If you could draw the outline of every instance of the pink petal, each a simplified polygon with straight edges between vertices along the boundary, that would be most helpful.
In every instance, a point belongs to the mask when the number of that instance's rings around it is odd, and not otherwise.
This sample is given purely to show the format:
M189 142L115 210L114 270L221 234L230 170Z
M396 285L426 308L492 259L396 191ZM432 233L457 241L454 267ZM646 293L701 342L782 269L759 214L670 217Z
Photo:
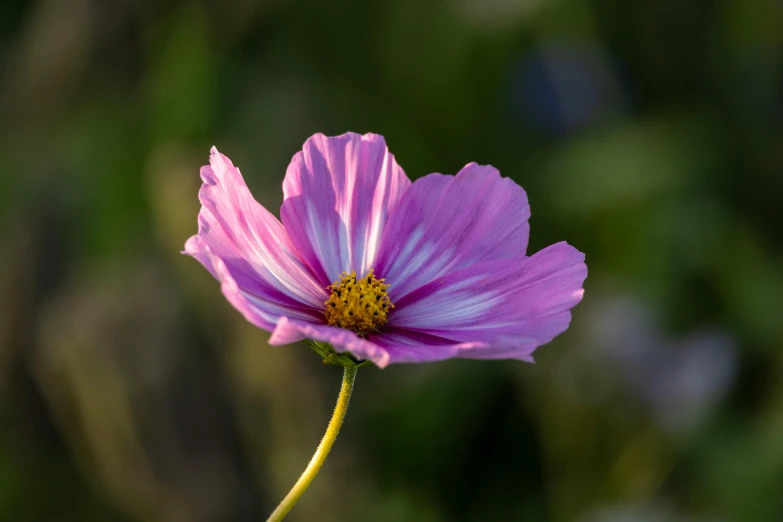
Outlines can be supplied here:
M281 316L293 317L301 321L319 322L323 320L323 315L314 309L285 303L285 299L278 296L260 295L256 292L258 287L252 287L255 291L242 288L237 282L228 266L233 260L223 258L212 253L209 248L199 236L194 236L188 240L185 252L195 256L220 282L222 291L227 300L251 323L268 331L273 331Z
M283 317L278 322L269 341L271 345L284 345L307 339L329 343L338 352L349 352L361 360L367 359L382 367L387 366L389 357L385 350L373 342L360 338L353 331L321 324L313 324L305 321Z
M491 343L477 341L461 342L400 328L390 328L383 332L369 336L370 340L383 349L389 355L384 364L399 363L413 363L432 362L455 358L492 359L515 359L533 363L531 355L533 348L522 346L512 340L504 341L496 339Z
M501 177L496 168L470 163L455 176L431 174L416 181L405 194L389 220L381 243L376 272L390 284L390 298L395 301L424 284L441 276L480 262L508 258L519 258L525 255L528 240L530 211L525 191L510 179Z
M348 330L282 317L278 321L269 342L272 345L284 345L308 339L329 343L339 353L349 352L360 360L370 360L382 369L392 363L421 362L433 362L455 357L468 357L480 359L503 358L513 358L532 362L530 350L521 350L517 347L492 346L482 342L456 343L450 340L406 330L394 329L370 334L369 339L363 339Z
M302 151L296 154L288 168L283 187L285 198L281 211L282 220L296 248L312 269L323 287L338 279L340 272L354 270L362 276L374 267L381 236L389 215L410 185L410 181L387 148L383 137L372 134L361 135L348 133L335 137L327 137L321 134L314 135L305 143Z
M443 276L421 287L395 302L396 307L390 315L388 326L450 340L457 343L483 343L461 349L458 356L473 358L501 358L530 356L534 348L550 341L569 326L570 309L581 301L584 292L582 288L587 272L583 254L565 243L557 243L528 258L523 257L483 262Z
M188 239L184 253L194 256L219 280L228 299L252 322L263 328L271 329L278 316L284 315L301 318L322 318L323 303L328 295L323 285L316 281L309 269L297 254L280 222L253 199L239 172L228 159L213 148L209 165L202 168L201 175L204 182L199 193L202 208L199 214L199 234Z

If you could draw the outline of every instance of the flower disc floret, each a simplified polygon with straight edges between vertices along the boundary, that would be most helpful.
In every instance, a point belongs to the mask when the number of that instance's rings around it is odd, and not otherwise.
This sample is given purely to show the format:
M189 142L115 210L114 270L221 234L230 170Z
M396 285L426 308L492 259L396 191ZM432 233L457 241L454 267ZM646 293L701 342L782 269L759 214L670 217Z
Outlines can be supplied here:
M327 288L332 293L325 303L326 307L325 314L328 325L352 330L361 335L373 331L386 324L389 311L394 307L387 294L388 285L383 278L377 280L371 268L367 275L357 279L355 271L343 272L339 279Z

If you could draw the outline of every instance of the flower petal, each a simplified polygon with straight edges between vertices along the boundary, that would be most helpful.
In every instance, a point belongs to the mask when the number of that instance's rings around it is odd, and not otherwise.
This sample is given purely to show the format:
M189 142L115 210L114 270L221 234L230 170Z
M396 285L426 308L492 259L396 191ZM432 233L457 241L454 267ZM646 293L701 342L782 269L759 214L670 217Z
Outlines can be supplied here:
M459 357L474 358L506 358L515 353L517 358L532 353L533 349L550 341L570 324L570 309L580 302L584 292L581 286L588 272L582 253L563 242L550 246L528 258L523 257L483 262L441 277L410 293L395 303L396 307L390 316L388 326L451 340L457 343L484 343L460 350Z
M350 330L283 317L278 322L269 341L270 345L284 345L307 339L329 343L338 352L349 352L360 359L369 359L380 367L387 366L389 359L388 354L384 349L372 342L361 338Z
M370 336L370 340L386 351L388 358L385 364L398 363L413 363L432 362L455 358L494 359L516 359L528 362L534 362L530 354L533 350L512 342L502 342L495 340L492 344L478 341L462 342L457 342L445 338L399 328L391 328L386 331Z
M524 256L528 241L530 208L524 190L511 179L501 177L495 168L472 163L467 165L455 176L431 174L416 181L405 194L389 220L381 243L376 272L390 284L390 296L393 302L439 276L485 261Z
M360 275L365 275L374 265L381 237L389 215L410 185L410 181L387 148L383 137L378 135L349 133L334 137L327 137L321 134L313 135L304 145L303 150L294 156L288 168L283 186L285 199L281 209L281 217L294 245L312 269L324 287L338 279L341 272L354 270Z
M273 290L258 283L247 279L247 273L243 272L242 266L237 259L225 258L214 254L201 236L193 236L188 241L186 247L186 253L195 256L220 282L222 291L227 300L251 323L268 331L272 331L277 323L281 316L293 317L301 321L319 322L323 320L323 314L312 308L303 306L295 301L290 300L283 294L275 294ZM242 281L241 287L237 280Z
M328 343L339 353L348 352L360 360L370 360L380 368L384 368L392 363L431 362L443 360L455 357L489 358L514 358L532 362L529 351L503 349L480 342L456 343L450 340L403 329L394 329L370 334L368 339L359 338L352 331L285 317L280 317L269 341L270 345L284 345L307 339Z
M273 317L284 312L289 316L302 317L316 316L328 295L323 285L316 281L308 267L299 257L282 225L276 218L253 199L239 172L228 159L213 148L209 165L200 169L203 182L199 195L202 206L199 216L199 233L188 240L184 252L197 258L223 285L223 291L233 293L229 300L247 316L249 312L242 308L249 306L263 310L262 315L250 320L263 328L269 329Z

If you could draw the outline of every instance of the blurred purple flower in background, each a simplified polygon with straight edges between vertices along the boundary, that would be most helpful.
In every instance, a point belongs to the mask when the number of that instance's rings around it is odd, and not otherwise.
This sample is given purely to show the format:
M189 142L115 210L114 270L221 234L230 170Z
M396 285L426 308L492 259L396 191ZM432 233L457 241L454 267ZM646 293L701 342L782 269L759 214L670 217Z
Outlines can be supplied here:
M411 183L388 150L382 135L349 133L336 137L312 136L292 159L283 186L282 223L253 199L240 173L230 160L213 149L209 166L203 167L198 234L188 240L184 252L197 258L221 283L224 295L251 323L272 333L269 344L286 344L306 339L323 342L383 367L390 363L433 361L454 358L532 360L531 353L569 327L571 308L581 301L587 270L582 253L562 242L527 257L529 205L524 190L492 167L469 163L455 176L431 174Z
M668 430L682 432L692 430L710 413L732 385L736 372L736 347L732 338L722 331L708 328L695 331L679 339L667 340L657 327L652 311L636 298L616 298L597 305L591 325L596 343L612 363L619 368L627 381L627 385L647 404L659 425Z

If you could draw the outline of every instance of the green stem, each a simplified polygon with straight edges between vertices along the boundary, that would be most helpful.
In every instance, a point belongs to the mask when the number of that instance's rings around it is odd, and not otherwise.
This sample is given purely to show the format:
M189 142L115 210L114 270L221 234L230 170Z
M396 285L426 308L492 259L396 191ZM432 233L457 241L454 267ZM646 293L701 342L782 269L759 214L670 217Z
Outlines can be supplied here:
M277 522L283 520L302 496L320 470L336 439L346 414L352 392L357 371L356 366L345 366L344 371L342 385L333 415L322 440L308 465L293 487L266 521L269 522Z

